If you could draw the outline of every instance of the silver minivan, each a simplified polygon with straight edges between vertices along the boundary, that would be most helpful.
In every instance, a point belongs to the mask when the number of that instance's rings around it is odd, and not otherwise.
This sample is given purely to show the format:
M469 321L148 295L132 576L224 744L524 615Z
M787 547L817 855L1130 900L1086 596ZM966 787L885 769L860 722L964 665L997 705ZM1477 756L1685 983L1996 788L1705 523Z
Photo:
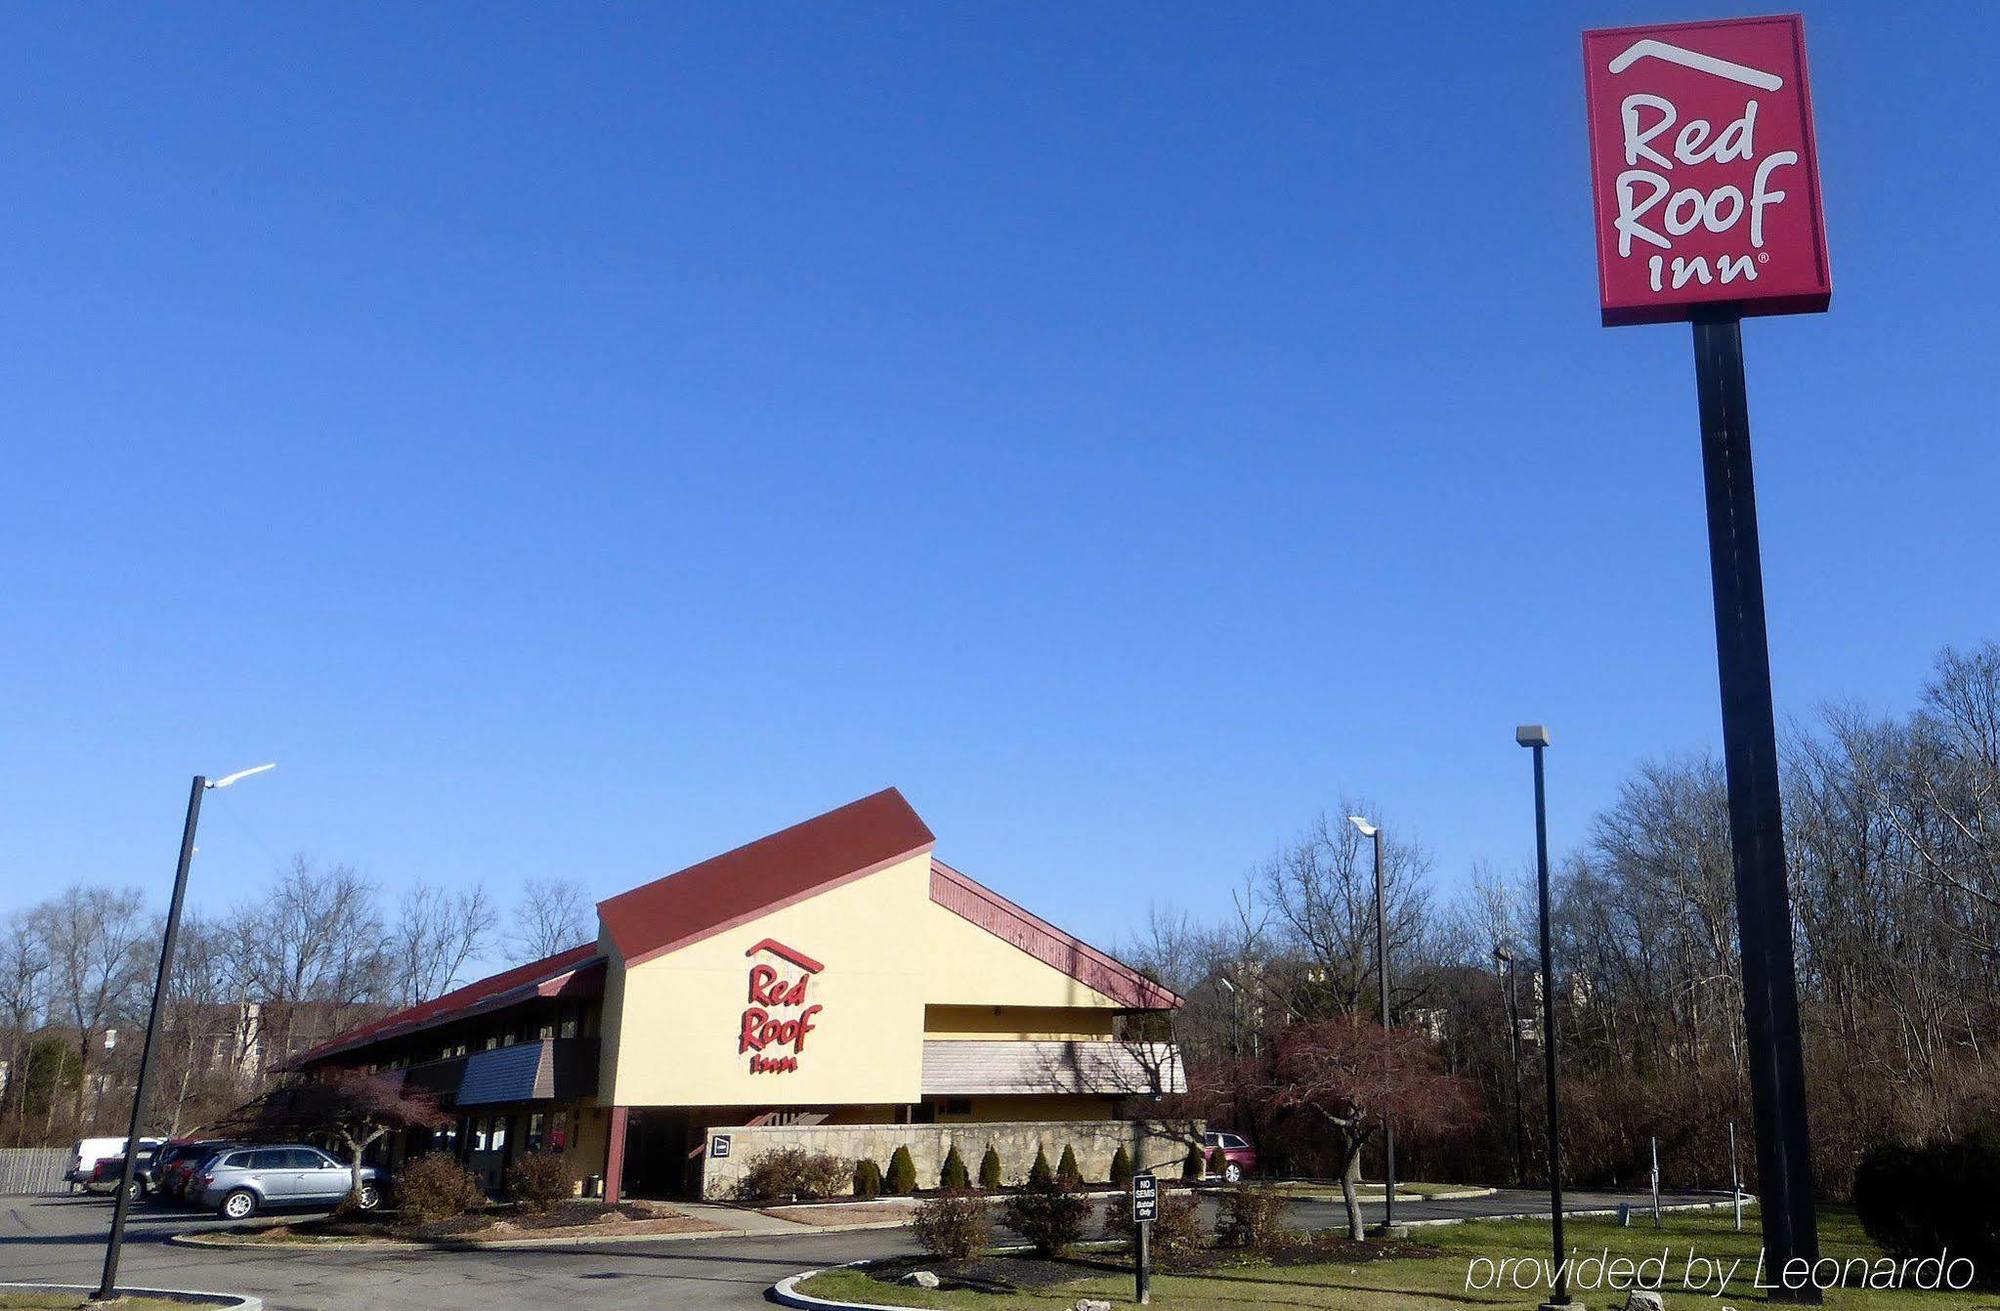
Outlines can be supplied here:
M238 1147L217 1154L197 1169L188 1192L198 1206L213 1208L226 1219L245 1219L264 1207L329 1206L339 1202L351 1190L351 1168L315 1148L300 1143ZM381 1203L379 1172L372 1167L364 1167L359 1207L369 1211Z

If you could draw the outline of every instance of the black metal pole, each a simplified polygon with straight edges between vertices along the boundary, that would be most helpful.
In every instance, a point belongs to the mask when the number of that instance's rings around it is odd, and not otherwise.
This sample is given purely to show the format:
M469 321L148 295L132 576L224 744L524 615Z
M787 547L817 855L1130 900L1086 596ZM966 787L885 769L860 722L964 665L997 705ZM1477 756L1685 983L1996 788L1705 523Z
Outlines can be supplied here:
M1550 1306L1570 1304L1565 1252L1558 1085L1558 1044L1555 1014L1555 985L1550 908L1551 904L1545 799L1544 744L1532 746L1534 779L1538 882L1543 1045L1545 1071L1554 1282Z
M200 806L207 779L197 774L192 781L174 885L163 938L131 1112L121 1178L116 1199L100 1284L92 1295L94 1301L116 1297L115 1288L126 1220L139 1152L140 1135L150 1087L153 1057L193 852Z
M1525 1124L1521 1061L1520 1024L1518 997L1518 962L1510 955L1505 962L1508 994L1509 1036L1512 1082L1515 1141L1515 1167L1514 1182L1519 1187L1525 1180Z
M1714 603L1720 691L1763 1243L1773 1269L1796 1257L1815 1262L1819 1256L1773 708L1739 319L1726 318L1693 325ZM1818 1289L1773 1290L1773 1299L1819 1302Z
M1383 872L1383 835L1379 825L1372 834L1377 925L1377 946L1381 1017L1386 1043L1391 1024L1390 973L1386 927L1386 902ZM1383 1109L1385 1161L1385 1209L1383 1227L1385 1234L1394 1227L1396 1182L1394 1127L1386 1104Z

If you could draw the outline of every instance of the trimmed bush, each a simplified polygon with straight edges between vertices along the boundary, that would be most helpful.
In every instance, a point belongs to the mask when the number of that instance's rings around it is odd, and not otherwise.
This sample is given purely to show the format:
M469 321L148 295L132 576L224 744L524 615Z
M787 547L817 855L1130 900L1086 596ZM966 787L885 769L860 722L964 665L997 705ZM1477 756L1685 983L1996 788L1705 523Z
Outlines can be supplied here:
M872 1159L864 1158L856 1162L853 1175L853 1193L855 1197L865 1200L872 1200L880 1196L883 1189L883 1177L881 1169Z
M892 1154L884 1185L884 1192L891 1195L910 1195L916 1190L916 1175L913 1160L907 1146L898 1146Z
M1082 1175L1073 1148L1067 1142L1063 1148L1056 1170L1056 1181L1066 1188L1076 1188L1082 1184Z
M1202 1245L1203 1236L1198 1199L1189 1193L1168 1192L1159 1197L1156 1219L1152 1223L1150 1251L1155 1261L1165 1269L1187 1265ZM1136 1228L1132 1219L1131 1196L1127 1193L1111 1199L1102 1229L1104 1238L1136 1243Z
M1039 1256L1064 1257L1082 1238L1091 1207L1087 1199L1049 1179L1038 1182L1032 1180L1008 1201L1004 1222L1031 1244Z
M1002 1163L995 1147L990 1143L982 1158L979 1169L979 1187L988 1191L998 1190L1002 1185Z
M1130 1153L1124 1145L1120 1145L1116 1150L1111 1162L1109 1182L1114 1186L1121 1188L1129 1188L1134 1175L1133 1165Z
M955 1143L949 1151L940 1173L940 1187L948 1191L969 1189L970 1183L968 1171Z
M1228 1162L1225 1152L1219 1146L1208 1153L1206 1167L1208 1175L1221 1176L1225 1174Z
M1898 1260L1939 1256L1948 1249L1952 1260L1965 1256L1973 1265L1975 1285L2000 1287L2000 1195L1993 1190L2000 1179L2000 1130L1985 1128L1956 1139L1937 1140L1919 1148L1888 1144L1869 1150L1857 1167L1852 1194L1858 1219L1870 1237Z
M1028 1176L1029 1185L1054 1186L1055 1178L1046 1156L1045 1150L1039 1144L1036 1157Z
M928 1254L942 1259L961 1260L971 1257L989 1244L991 1228L986 1203L976 1194L962 1188L951 1188L918 1203L910 1223L916 1239Z
M1205 1163L1203 1152L1198 1144L1191 1144L1183 1161L1182 1172L1182 1182L1187 1183L1197 1183L1203 1178Z
M535 1213L545 1212L574 1194L576 1178L562 1154L554 1151L535 1151L523 1155L506 1171L506 1185L509 1196L526 1210Z
M766 1201L797 1197L815 1199L831 1198L848 1190L852 1184L852 1170L845 1160L825 1152L812 1152L797 1148L787 1148L763 1153L754 1159L737 1189L739 1199L747 1201Z
M487 1201L476 1177L447 1152L432 1152L419 1157L404 1167L397 1176L396 1189L399 1210L406 1216L421 1222L433 1222L467 1214L484 1206Z
M1219 1200L1216 1233L1217 1245L1259 1251L1269 1251L1278 1243L1284 1233L1282 1222L1288 1203L1284 1195L1271 1186L1244 1183L1231 1186L1223 1191Z

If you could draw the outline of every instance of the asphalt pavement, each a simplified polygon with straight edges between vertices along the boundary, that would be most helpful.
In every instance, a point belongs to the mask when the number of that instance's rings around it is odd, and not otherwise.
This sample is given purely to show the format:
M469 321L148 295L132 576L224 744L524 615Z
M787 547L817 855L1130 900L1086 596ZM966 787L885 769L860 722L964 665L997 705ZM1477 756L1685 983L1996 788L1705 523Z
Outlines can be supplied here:
M169 1245L171 1233L226 1227L199 1215L144 1208L128 1224L120 1285L241 1293L262 1297L272 1311L545 1311L588 1306L594 1311L658 1311L662 1308L762 1308L769 1285L801 1270L917 1250L903 1229L822 1233L808 1228L770 1237L685 1239L454 1251L417 1249L270 1251ZM112 1207L103 1197L0 1198L0 1281L96 1284ZM1492 1196L1434 1201L1398 1200L1398 1219L1416 1220L1548 1214L1546 1194L1505 1190ZM1295 1201L1290 1220L1300 1227L1333 1227L1345 1222L1340 1202ZM1614 1208L1621 1201L1642 1204L1636 1194L1578 1193L1566 1196L1565 1212ZM1713 1201L1714 1195L1676 1195L1662 1199L1669 1205ZM1370 1220L1380 1219L1380 1201L1363 1204Z

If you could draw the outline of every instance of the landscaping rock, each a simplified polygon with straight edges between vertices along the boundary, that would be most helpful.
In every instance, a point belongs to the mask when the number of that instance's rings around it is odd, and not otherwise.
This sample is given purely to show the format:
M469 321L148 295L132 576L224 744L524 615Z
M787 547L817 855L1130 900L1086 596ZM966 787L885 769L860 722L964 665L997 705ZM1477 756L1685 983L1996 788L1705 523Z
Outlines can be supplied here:
M931 1271L919 1269L908 1273L899 1280L901 1284L927 1289L937 1289L940 1285L940 1278ZM1658 1307L1653 1310L1658 1311Z
M1112 1304L1109 1300L1086 1298L1080 1298L1074 1305L1071 1311L1112 1311Z
M1624 1306L1624 1311L1663 1311L1663 1297L1658 1291L1634 1289L1629 1291Z

